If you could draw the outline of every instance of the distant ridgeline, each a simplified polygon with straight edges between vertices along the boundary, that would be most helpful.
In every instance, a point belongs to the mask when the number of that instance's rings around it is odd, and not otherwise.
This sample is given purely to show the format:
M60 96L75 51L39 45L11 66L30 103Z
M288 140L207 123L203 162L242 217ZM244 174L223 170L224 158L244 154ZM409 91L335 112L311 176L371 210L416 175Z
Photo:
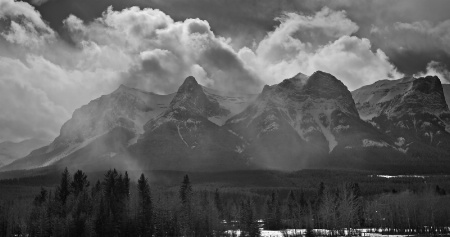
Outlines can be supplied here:
M437 77L425 77L419 78L407 77L397 80L382 80L350 92L344 84L332 75L319 71L309 76L299 74L278 84L264 87L260 94L232 94L203 87L192 77L188 77L175 94L161 95L122 86L110 94L102 96L76 110L71 118L62 126L60 134L51 144L35 150L28 155L0 168L0 171L20 170L47 167L63 168L70 167L91 171L102 171L109 168L122 167L131 170L151 169L156 170L213 171L260 169L295 170L310 168L320 168L413 172L448 172L450 165L450 113L444 92L448 92Z

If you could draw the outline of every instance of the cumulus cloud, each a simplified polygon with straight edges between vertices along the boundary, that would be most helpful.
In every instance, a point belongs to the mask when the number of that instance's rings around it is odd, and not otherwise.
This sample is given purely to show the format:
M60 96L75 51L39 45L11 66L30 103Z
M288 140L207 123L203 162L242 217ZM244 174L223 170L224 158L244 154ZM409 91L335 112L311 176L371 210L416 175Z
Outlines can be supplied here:
M379 49L373 52L369 39L352 36L358 29L357 25L347 18L345 11L332 11L326 7L312 16L305 16L291 13L280 19L280 26L266 36L254 50L245 47L239 51L239 55L249 66L255 70L264 81L271 83L275 83L292 76L299 72L310 74L317 70L321 70L331 73L341 80L352 90L380 79L401 77L401 75L389 61L385 53Z
M30 4L9 0L0 0L0 18L6 20L6 27L0 28L0 99L4 112L0 117L0 140L17 140L41 136L48 138L56 136L62 123L67 120L75 109L102 95L115 90L121 83L159 93L173 93L188 75L193 75L203 85L218 89L239 92L259 92L264 84L272 84L301 72L310 74L317 70L322 70L333 74L343 81L350 89L384 78L396 77L400 75L381 50L374 50L369 40L356 37L359 26L348 18L345 11L336 11L325 8L312 15L289 13L277 18L279 25L251 48L246 47L239 49L232 48L233 39L221 37L213 32L208 21L197 19L175 20L165 13L156 9L132 7L117 11L109 7L100 17L88 22L72 15L64 20L64 26L72 43L67 43L43 21L39 13Z
M432 61L428 63L428 64L425 72L421 72L415 75L415 76L419 77L428 76L435 76L439 77L442 83L449 84L450 82L450 72L444 64L440 62L434 61Z
M67 44L43 21L33 7L26 3L7 0L0 0L5 8L1 8L1 17L10 20L11 24L1 29L0 44L0 82L4 83L8 82L15 93L0 93L0 100L4 101L2 108L8 116L0 117L0 123L6 125L0 127L0 133L5 135L0 139L19 140L43 135L47 138L56 136L62 123L67 120L75 109L104 94L110 93L122 83L147 90L162 93L173 93L188 75L193 75L204 85L220 89L239 91L258 90L262 83L256 76L249 72L228 43L228 39L216 36L211 30L208 22L198 19L189 19L177 22L161 11L153 9L142 9L135 7L117 11L110 8L99 18L87 23L74 16L68 17L64 22L74 45ZM34 116L25 116L12 101L22 101L24 110L31 106ZM20 120L14 121L14 116L29 120L29 126L21 126ZM21 16L21 20L13 21L16 16ZM45 121L50 126L39 126ZM22 127L22 132L13 128ZM51 39L44 38L51 33ZM28 101L36 102L26 106Z
M7 30L2 29L1 35L9 42L22 45L38 47L44 43L44 41L54 39L55 33L42 19L40 13L35 10L32 6L24 2L17 2L13 0L0 0L0 19L7 20L10 24Z
M256 91L262 83L256 77L245 68L244 64L229 45L226 39L217 36L212 32L208 22L198 19L188 19L184 21L176 22L169 16L159 10L153 9L141 9L136 6L119 11L115 11L110 7L101 17L90 23L85 24L79 19L73 16L69 17L65 22L66 26L73 34L75 41L82 42L91 42L98 45L114 47L128 54L133 62L133 64L127 73L122 74L123 83L161 93L169 93L174 91L188 75L195 75L199 81L207 86L235 91L250 90Z

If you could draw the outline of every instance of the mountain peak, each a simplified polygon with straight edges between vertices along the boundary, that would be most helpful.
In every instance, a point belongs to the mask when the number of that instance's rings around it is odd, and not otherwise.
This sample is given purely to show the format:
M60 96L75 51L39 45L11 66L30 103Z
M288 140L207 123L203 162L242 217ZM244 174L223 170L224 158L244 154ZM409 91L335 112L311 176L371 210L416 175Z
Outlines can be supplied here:
M171 103L173 106L178 105L185 102L189 100L197 101L198 100L202 100L207 97L204 93L202 86L199 85L196 80L193 76L190 76L185 79L183 83L179 88L177 92L175 97Z
M262 94L264 94L268 92L271 88L269 85L264 85L263 89L261 93Z
M443 94L443 90L442 85L440 79L436 76L425 76L427 77L422 77L417 79L413 81L413 89L417 91L419 91L423 93L428 94L435 92L437 92Z
M220 106L217 101L213 100L209 100L207 96L204 91L202 86L198 84L195 78L191 76L188 76L178 90L175 96L170 104L170 110L166 111L165 115L173 113L172 109L173 110L182 111L200 115L207 117L223 113L225 113L223 109Z
M188 76L184 81L182 85L180 86L179 90L181 90L185 88L200 87L200 86L197 81L193 76Z
M119 84L121 85L112 93L116 92L127 91L132 89L134 89L123 84Z

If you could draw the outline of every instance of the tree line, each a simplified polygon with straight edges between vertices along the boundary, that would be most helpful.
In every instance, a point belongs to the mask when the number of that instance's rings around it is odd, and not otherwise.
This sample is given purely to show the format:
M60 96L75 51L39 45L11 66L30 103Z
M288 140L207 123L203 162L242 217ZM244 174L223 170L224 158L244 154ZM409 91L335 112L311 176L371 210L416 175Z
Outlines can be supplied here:
M17 206L10 202L0 204L0 236L154 236L232 236L239 232L243 236L260 236L262 230L307 229L305 235L310 236L317 234L312 229L328 229L327 235L342 235L358 228L373 228L378 231L396 233L440 233L447 232L450 221L450 198L440 186L426 188L418 192L384 193L379 195L363 197L358 183L348 183L333 187L320 183L317 187L317 194L307 197L303 191L291 190L285 197L275 190L268 195L257 195L253 193L229 193L225 190L204 190L194 188L186 174L178 187L151 187L147 178L142 173L136 182L131 181L127 172L122 173L114 169L106 172L101 180L91 184L83 171L78 170L72 176L66 168L61 175L59 185L54 188L42 188L29 206L27 214L18 218L14 216Z

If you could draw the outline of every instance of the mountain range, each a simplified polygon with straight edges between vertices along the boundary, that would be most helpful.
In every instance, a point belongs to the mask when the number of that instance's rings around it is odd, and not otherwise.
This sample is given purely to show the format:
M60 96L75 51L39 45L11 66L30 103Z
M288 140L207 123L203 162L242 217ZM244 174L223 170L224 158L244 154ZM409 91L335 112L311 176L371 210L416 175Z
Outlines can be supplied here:
M87 170L102 170L115 167L129 169L219 171L224 170L264 169L295 170L309 168L327 168L377 170L433 169L450 167L450 111L445 98L450 92L448 85L442 85L438 77L407 77L397 80L383 80L350 92L344 84L331 74L318 71L309 76L300 73L275 85L265 86L260 94L233 94L207 88L197 83L194 77L187 77L176 93L164 95L147 92L121 85L116 91L96 99L76 110L70 119L62 127L59 135L51 144L39 148L24 157L2 167L1 171L29 169L44 167L74 167Z
M15 142L7 141L0 143L0 166L3 166L8 164L14 161L27 155L32 151L43 146L51 143L51 141L44 140L40 139L27 139L20 142Z

